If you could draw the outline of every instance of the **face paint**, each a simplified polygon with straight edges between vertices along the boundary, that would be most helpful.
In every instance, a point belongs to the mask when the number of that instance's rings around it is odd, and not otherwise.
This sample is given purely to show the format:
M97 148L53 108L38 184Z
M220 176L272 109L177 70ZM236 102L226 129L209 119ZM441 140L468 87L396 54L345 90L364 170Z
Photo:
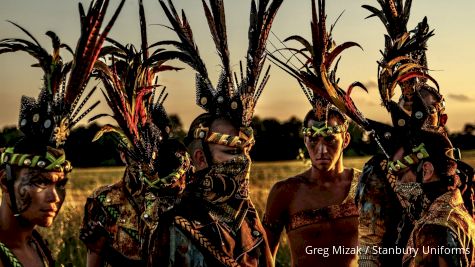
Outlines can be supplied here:
M17 205L20 215L23 220L28 222L32 225L37 225L45 227L50 226L58 213L64 201L66 194L65 186L66 186L68 179L65 177L63 172L47 172L29 169L27 168L23 168L16 174L18 175L14 185L14 191Z
M304 141L313 166L318 170L327 171L334 169L341 158L345 143L346 129L346 124L339 124L338 120L334 118L330 118L327 123L327 125L322 125L318 127L319 123L312 120L307 124L312 125L310 128L304 128Z
M30 193L31 189L31 177L35 171L31 171L21 176L17 179L19 184L16 188L16 203L18 210L19 213L21 213L28 209L31 204L32 201Z

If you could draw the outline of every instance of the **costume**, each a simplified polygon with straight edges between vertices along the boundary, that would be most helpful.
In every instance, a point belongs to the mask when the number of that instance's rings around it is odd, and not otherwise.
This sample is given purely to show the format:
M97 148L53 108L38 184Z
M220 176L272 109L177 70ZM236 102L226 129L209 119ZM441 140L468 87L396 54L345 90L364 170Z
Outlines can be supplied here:
M85 207L85 213L81 230L83 232L90 229L97 232L99 229L92 224L92 222L100 223L102 231L101 234L108 237L108 245L105 249L101 248L97 248L106 259L105 266L118 266L122 264L130 266L138 266L143 265L140 250L141 245L140 232L140 227L144 224L140 224L140 209L139 205L132 197L124 182L122 181L114 184L101 187L95 190L93 194L88 197ZM93 250L97 249L89 244L88 248ZM90 241L82 236L81 236L84 241ZM126 173L131 172L126 169Z
M192 32L185 15L179 16L172 2L159 1L180 41L163 41L162 44L174 46L178 51L163 51L172 57L177 58L191 66L196 72L197 104L208 112L196 118L197 124L191 127L185 143L198 142L203 148L209 168L194 173L179 202L165 217L150 239L155 241L149 249L154 255L149 263L150 266L162 265L167 266L268 266L272 264L269 250L262 226L249 196L249 174L251 163L249 152L254 142L253 131L250 125L256 103L269 77L267 69L259 85L259 79L266 56L265 45L273 20L282 0L252 2L249 33L249 45L246 60L246 69L238 75L232 73L227 43L224 4L221 0L202 1L212 36L222 62L223 69L215 89L212 84L194 41ZM215 144L234 149L236 157L222 162L214 162L210 147ZM231 122L239 132L237 136L212 131L210 123L220 119Z
M443 99L438 92L438 84L427 72L427 65L424 53L426 41L432 35L425 18L412 32L407 32L406 28L411 2L390 1L378 1L382 8L381 11L373 7L364 6L373 13L370 17L377 16L382 20L388 31L385 42L386 48L383 54L383 59L379 64L378 86L383 104L392 115L393 127L366 119L356 108L350 98L351 88L346 92L340 89L334 81L334 74L327 71L335 57L332 53L338 54L345 48L356 45L351 43L335 47L331 52L312 60L305 72L273 57L276 62L305 85L335 105L369 133L380 147L382 154L372 158L364 168L357 194L360 216L359 231L361 252L359 262L360 266L400 265L401 257L381 259L379 255L372 254L372 249L365 248L375 246L398 246L404 248L413 224L419 217L422 211L427 209L431 201L425 194L425 189L420 183L404 184L398 181L398 175L409 169L419 172L423 162L446 152L442 151L430 152L431 145L420 141L432 135L425 130L438 132L443 135L443 127L446 119L443 115ZM328 46L332 41L318 25L324 25L324 14L321 10L319 16L314 12L313 48L306 45L308 50ZM402 88L402 101L409 105L400 105L391 100L398 85ZM426 103L422 91L427 91L437 99L437 104ZM402 147L406 153L401 160L391 161L392 156ZM447 186L455 186L456 182L453 177L447 177ZM312 78L322 80L320 84L312 83ZM438 121L431 121L433 114L437 114ZM433 88L426 83L432 81L437 89ZM448 150L453 151L452 145L446 144ZM439 140L447 140L439 135ZM445 160L455 161L454 157Z
M47 243L36 230L33 230L32 237L32 241L38 249L38 253L40 256L44 266L54 266L55 262L48 247ZM9 248L0 242L0 259L4 267L16 267L23 266L16 257L9 249Z
M400 172L410 166L417 166L418 162L429 155L422 155L424 151L414 151L420 148L424 150L415 138L421 130L431 130L446 134L445 125L448 116L444 114L445 102L439 91L437 82L427 74L428 70L426 57L427 41L434 33L429 28L426 17L411 31L406 30L410 14L411 2L393 1L381 1L381 10L367 5L363 6L372 13L369 17L376 16L381 19L387 30L383 59L378 64L378 85L383 105L390 111L394 128L370 120L371 127L380 137L380 142L386 150L386 158L394 154L398 148L404 147L406 151L413 150L412 156L393 163L387 161L384 156L376 156L365 165L357 197L360 207L360 244L364 246L395 247L404 248L411 232L415 221L428 206L430 201L422 195L422 189L418 183L409 184L400 184L394 179L383 179L389 177L391 172ZM400 255L360 255L360 266L372 266L385 265L401 261ZM398 103L391 101L397 85L401 88L401 96ZM425 98L427 94L433 95L435 102L431 103ZM437 89L428 85L428 81L432 81ZM467 178L465 184L471 184ZM435 120L433 114L437 114Z
M455 190L449 191L435 199L427 210L423 212L422 216L416 223L407 243L407 251L413 248L419 249L417 253L406 253L403 258L403 266L434 266L439 264L438 256L443 257L446 262L451 266L473 266L475 263L475 257L474 253L475 245L475 226L471 217L465 208L463 200L459 190Z
M102 44L115 21L122 7L123 1L116 10L104 31L100 31L108 5L108 1L97 0L90 3L86 14L81 3L79 9L81 28L81 34L74 52L68 45L62 43L57 35L49 30L46 34L52 39L53 52L49 54L28 31L16 24L12 23L29 36L31 40L17 39L4 39L0 41L0 53L22 51L28 53L39 61L33 67L41 67L44 73L43 79L44 83L39 95L38 99L22 96L19 120L19 127L24 135L14 146L2 150L1 157L1 162L6 171L8 187L13 214L20 221L25 219L20 214L29 207L19 207L13 190L15 180L12 168L28 168L37 170L41 172L62 172L66 174L72 171L72 165L66 158L63 147L73 127L99 104L98 102L88 106L86 110L83 110L95 88L83 97L88 82L96 59L99 54ZM39 254L46 266L55 266L51 254L45 242L37 232L33 230L32 239ZM2 243L2 262L4 266L22 266L11 252ZM60 55L60 49L66 49L73 55L73 59L65 63ZM57 194L64 196L61 192Z
M307 210L302 211L284 218L271 218L266 214L264 215L263 224L266 228L276 233L281 233L284 227L287 233L296 229L310 225L322 223L348 217L358 216L358 210L354 200L358 182L361 171L352 168L352 180L349 191L342 203L317 209ZM288 178L291 179L299 179L298 175L297 177Z
M154 52L150 55L147 40L146 26L143 3L139 1L139 8L141 35L141 46L139 51L132 45L123 45L109 38L111 45L103 48L102 60L96 62L97 71L95 75L101 80L105 88L103 93L119 127L106 124L97 134L95 140L99 139L104 134L111 134L127 161L124 176L120 182L99 188L89 197L85 207L85 215L81 231L81 238L88 248L101 256L103 266L145 266L147 253L142 250L148 232L156 226L162 213L173 206L177 195L181 193L185 185L185 176L190 166L190 160L185 148L177 141L170 138L171 131L169 119L162 104L167 96L164 89L156 93L161 87L154 78L157 73L164 70L176 70L177 68L165 65L165 60ZM95 117L106 116L108 114L102 114Z
M342 94L343 90L339 88L338 81L336 74L337 67L331 69L333 62L344 49L360 45L353 42L348 42L341 44L336 44L326 26L325 1L320 0L317 5L316 1L311 1L312 5L311 40L307 40L300 36L296 35L288 37L285 41L296 41L304 47L288 47L284 44L284 50L289 50L293 55L291 59L281 58L282 54L277 51L269 56L273 61L297 80L312 106L312 117L313 125L304 125L302 132L305 138L309 138L310 142L317 142L317 140L331 140L332 136L342 133L347 134L349 122L344 114L345 110L350 112L352 103L350 99L344 98ZM285 214L286 218L275 218L272 209L277 210L279 209L271 206L267 211L263 222L268 232L275 233L275 238L279 237L284 225L288 235L292 237L292 231L308 226L313 228L299 230L297 237L308 235L319 235L318 231L324 229L334 222L340 222L345 225L345 238L338 239L339 232L335 231L332 235L334 247L340 245L356 247L357 243L357 222L358 210L354 200L358 178L361 172L353 168L350 190L342 203L313 210L305 210L292 214ZM306 255L298 241L291 240L292 252L292 265L307 266L310 262L315 261L315 257ZM357 256L353 255L353 259L344 259L338 264L355 264ZM353 120L361 120L360 115L356 112L345 113ZM355 87L360 87L366 90L363 84L356 82L350 86L350 91ZM330 113L336 120L337 124L329 125ZM313 241L309 241L305 244L310 245ZM319 260L320 265L325 261ZM328 239L329 235L322 239ZM290 181L291 178L283 182Z

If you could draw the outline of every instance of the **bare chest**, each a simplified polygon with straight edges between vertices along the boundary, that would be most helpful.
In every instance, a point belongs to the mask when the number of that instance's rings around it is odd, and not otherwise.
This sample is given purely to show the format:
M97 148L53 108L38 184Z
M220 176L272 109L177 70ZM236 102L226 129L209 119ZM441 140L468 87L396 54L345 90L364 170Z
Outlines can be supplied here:
M334 205L338 205L342 203L347 197L350 189L350 183L331 184L318 186L307 185L305 184L300 185L296 191L294 197L289 205L289 214L293 214L298 213L305 210L313 210L322 208Z
M38 253L34 248L30 248L26 249L12 249L11 251L17 259L23 266L24 267L45 267L43 260Z

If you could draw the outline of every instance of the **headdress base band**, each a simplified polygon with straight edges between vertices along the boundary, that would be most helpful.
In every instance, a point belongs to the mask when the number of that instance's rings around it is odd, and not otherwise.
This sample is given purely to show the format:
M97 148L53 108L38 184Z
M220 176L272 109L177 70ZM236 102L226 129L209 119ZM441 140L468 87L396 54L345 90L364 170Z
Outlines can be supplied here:
M226 146L231 147L243 148L254 145L255 141L253 133L251 128L249 127L242 128L239 133L239 136L236 136L210 131L208 127L203 127L200 123L200 126L196 128L193 135L195 139L201 139L207 142Z
M66 158L64 154L58 157L53 156L51 153L47 152L45 156L34 155L30 154L24 154L14 153L14 147L10 147L0 154L0 164L7 164L20 167L35 168L42 169L47 171L70 172L72 171L72 166L70 162Z

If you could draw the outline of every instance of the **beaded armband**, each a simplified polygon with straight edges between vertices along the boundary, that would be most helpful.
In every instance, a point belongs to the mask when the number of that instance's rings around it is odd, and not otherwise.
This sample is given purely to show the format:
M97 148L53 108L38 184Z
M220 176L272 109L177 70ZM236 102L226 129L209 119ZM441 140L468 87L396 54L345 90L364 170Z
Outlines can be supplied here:
M284 222L283 224L280 220L270 221L269 216L268 218L267 214L264 214L262 221L262 225L266 228L270 230L274 233L279 233L283 230L284 226Z

